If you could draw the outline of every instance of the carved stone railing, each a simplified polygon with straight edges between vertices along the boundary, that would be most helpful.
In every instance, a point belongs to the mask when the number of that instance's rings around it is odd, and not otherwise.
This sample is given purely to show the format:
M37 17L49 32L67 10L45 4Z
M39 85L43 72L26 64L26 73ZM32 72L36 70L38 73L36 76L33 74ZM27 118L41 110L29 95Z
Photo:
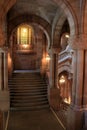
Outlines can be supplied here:
M68 60L72 60L72 55L73 51L71 50L69 51L65 50L61 52L60 51L58 58L58 63L64 62L64 61Z

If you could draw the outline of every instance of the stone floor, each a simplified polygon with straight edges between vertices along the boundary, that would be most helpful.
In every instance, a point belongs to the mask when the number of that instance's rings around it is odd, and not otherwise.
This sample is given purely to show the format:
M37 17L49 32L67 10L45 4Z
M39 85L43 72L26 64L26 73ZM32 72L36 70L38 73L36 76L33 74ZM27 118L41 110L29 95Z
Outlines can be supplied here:
M53 114L50 109L44 109L46 110L31 111L11 111L10 113L10 117L9 121L8 128L7 130L63 130L63 129Z

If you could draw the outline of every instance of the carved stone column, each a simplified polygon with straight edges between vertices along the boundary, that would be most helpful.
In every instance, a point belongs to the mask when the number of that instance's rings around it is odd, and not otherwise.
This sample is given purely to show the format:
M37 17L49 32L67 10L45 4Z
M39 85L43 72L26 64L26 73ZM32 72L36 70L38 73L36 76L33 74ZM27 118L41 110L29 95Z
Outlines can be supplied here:
M84 108L87 107L87 50L85 50L85 63L84 68L85 66L85 70L84 73L85 71L84 76L84 92L83 95L84 93L83 98L83 106Z
M58 82L58 57L59 49L58 48L54 48L49 52L50 56L50 87L54 87L57 88Z
M72 85L71 96L72 94L71 99L71 105L73 106L75 103L75 90L76 84L75 86L76 82L76 68L77 70L76 65L77 57L75 49L74 52L72 56L72 66L73 76Z
M1 87L0 92L0 110L3 111L8 111L9 109L10 104L9 106L10 100L9 102L10 99L9 98L8 83L8 61L7 63L8 59L8 52L7 48L0 48L0 59L1 57L0 62L1 60L0 66L0 70L1 74L0 72L2 82L1 80L0 82Z
M53 88L54 86L54 54L51 50L49 54L50 56L50 64L49 69L50 73L49 80L49 84L50 88Z
M77 50L77 66L76 79L76 89L75 102L75 106L81 108L82 108L82 98L83 94L82 96L83 92L82 94L83 89L83 85L84 79L83 81L84 67L84 50Z
M1 91L3 87L2 86L2 52L0 52L0 91Z
M68 108L67 121L67 130L78 130L82 129L83 121L83 112L84 114L83 107L83 96L84 80L84 71L85 73L84 66L85 60L84 55L85 57L84 49L85 51L85 44L83 40L82 42L82 38L81 40L79 36L79 39L77 36L76 42L75 40L72 46L73 50L74 50L73 54L72 65L73 78L72 85L72 100L69 110Z
M85 126L84 124L85 129L87 129L87 48L85 51L85 59L84 57L85 61L84 69L85 67L84 74L84 83L83 96L83 103L84 117L85 118L84 121Z
M59 90L57 86L58 82L58 49L54 48L56 49L53 48L50 52L50 76L49 83L50 91L49 89L50 93L50 102L51 108L52 106L55 110L59 110L58 109L60 105L60 99Z
M4 56L4 90L7 90L8 88L8 53L9 52L5 51Z

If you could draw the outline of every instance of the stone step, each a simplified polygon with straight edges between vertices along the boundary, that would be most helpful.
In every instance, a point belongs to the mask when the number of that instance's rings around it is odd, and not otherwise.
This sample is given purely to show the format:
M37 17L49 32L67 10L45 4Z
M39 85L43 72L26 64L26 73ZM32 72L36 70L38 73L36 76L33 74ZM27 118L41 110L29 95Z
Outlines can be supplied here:
M12 109L32 109L30 108L34 109L36 106L36 108L40 108L41 106L41 108L45 106L49 106L47 93L47 86L46 82L42 79L42 76L40 79L40 75L37 75L37 73L33 74L35 73L31 74L27 74L23 73L25 74L13 74L13 77L9 80L8 85L9 85L10 95L11 105L10 105ZM34 77L31 77L32 76Z
M33 91L42 90L47 90L47 86L35 86L31 87L33 86L29 87L25 86L26 87L16 86L17 87L13 86L10 88L9 87L10 91L19 91L20 90L25 91L29 90Z
M19 89L15 90L14 89L9 91L11 92L9 93L34 93L34 94L38 92L46 92L47 94L47 89L41 89L43 90L39 89L25 89L27 90L23 89L21 89L17 90Z
M10 83L12 82L8 83L8 85L35 85L33 86L38 85L46 85L46 86L48 85L44 82L36 82L32 81L32 82L27 81L29 82L25 82L21 81L23 82L14 82Z
M47 93L43 95L42 94L34 95L36 94L32 95L23 96L21 95L15 95L11 94L13 95L10 94L10 98L18 98L16 99L21 98L22 99L23 98L27 99L28 98L40 98L44 97L47 98Z
M25 110L32 111L33 110L46 109L47 108L48 110L49 106L48 104L43 104L45 105L41 105L32 107L33 106L29 107L24 107L26 106L18 107L12 107L11 105L11 110L20 110L18 111L22 110L20 111Z
M10 108L14 108L18 109L19 107L19 109L24 108L30 108L34 109L36 107L40 107L38 108L46 106L49 107L48 101L41 101L43 102L39 102L27 103L28 102L22 103L12 102L10 106L12 107Z
M15 80L19 81L17 80L22 80L22 79L26 81L27 80L43 80L43 78L37 77L13 77L8 80L10 81Z
M44 92L35 92L37 93L31 92L32 93L26 92L27 93L21 92L13 92L9 94L12 96L17 96L15 95L24 96L30 96L34 95L32 96L36 95L40 95L45 94L46 95L48 93Z
M17 101L12 102L11 105L14 106L31 106L32 104L32 106L44 104L48 104L48 101L46 100L41 100L39 101L40 100L31 102L27 101L23 102L23 100L21 103Z
M20 103L25 102L29 102L27 103L31 102L29 103L34 102L48 101L46 99L46 98L42 97L44 98L27 98L27 101L25 98L23 99L24 98L20 99L22 98L16 99L14 98L10 100L13 102L19 103L20 101Z
M17 90L42 90L47 89L47 86L21 86L23 87L19 86L11 86L11 88L9 87L10 92L12 90L16 91Z
M28 83L26 82L34 83L32 82L41 83L47 83L43 81L45 80L26 80L22 79L24 80L20 79L22 80L14 80L7 82L10 83L18 83L16 82L21 83Z

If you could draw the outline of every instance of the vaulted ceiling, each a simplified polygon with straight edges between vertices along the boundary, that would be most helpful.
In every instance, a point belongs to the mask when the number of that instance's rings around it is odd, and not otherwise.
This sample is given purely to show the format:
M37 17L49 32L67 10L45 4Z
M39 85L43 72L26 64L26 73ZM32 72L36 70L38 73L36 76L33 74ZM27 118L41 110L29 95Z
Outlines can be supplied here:
M58 5L52 0L17 0L16 4L10 9L8 14L9 18L10 19L11 19L18 16L19 15L27 13L29 14L33 14L41 17L50 23L52 23L53 20L55 16L57 11L59 10L60 12L60 8L58 8Z

